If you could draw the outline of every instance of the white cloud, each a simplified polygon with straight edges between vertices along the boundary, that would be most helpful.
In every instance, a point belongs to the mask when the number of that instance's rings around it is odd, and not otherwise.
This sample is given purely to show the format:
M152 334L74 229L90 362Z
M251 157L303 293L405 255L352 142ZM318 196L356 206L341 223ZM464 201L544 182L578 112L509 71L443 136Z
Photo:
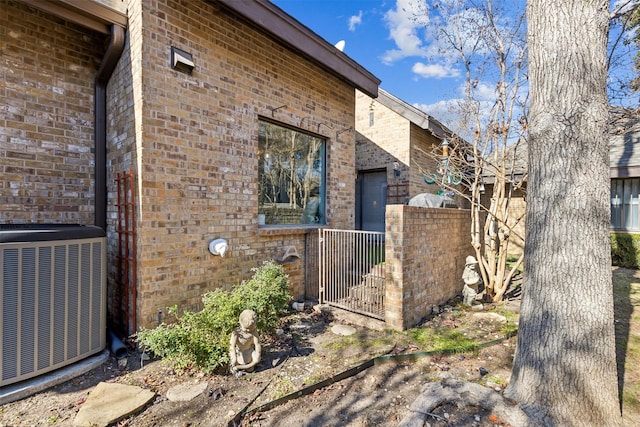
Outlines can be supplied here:
M475 128L473 124L464 119L465 115L464 111L467 104L464 97L441 100L432 104L423 104L417 103L412 106L423 111L442 123L455 133L468 141L472 141ZM489 118L490 112L493 102L489 100L481 100L477 106L480 110L478 111L480 123L486 124Z
M395 42L397 49L386 51L381 60L387 64L409 56L426 56L426 51L422 40L418 34L418 30L426 27L429 22L429 9L426 0L397 0L395 9L388 10L384 17L386 24L389 29L390 38Z
M472 141L475 130L475 120L468 121L465 117L468 117L469 108L477 109L475 112L484 132L484 129L491 119L492 113L496 104L496 98L495 85L491 83L482 81L477 83L473 91L474 102L468 103L465 97L465 85L461 84L457 89L458 95L450 99L441 100L432 104L426 104L416 103L412 105L430 115L442 123L455 133L468 141Z
M452 77L457 77L461 74L459 70L446 65L440 64L425 64L420 62L416 62L412 68L412 72L423 78L434 78L438 79Z
M421 104L419 103L413 104L413 106L433 117L451 129L455 131L455 127L451 127L455 121L455 117L457 117L457 113L461 99L451 99L449 100L441 100L433 104Z
M361 9L358 15L351 16L349 19L348 24L349 31L354 32L357 26L361 24L362 22L362 17L363 13Z
M477 99L481 101L496 101L496 94L495 85L489 84L485 82L479 82L473 90L474 96ZM464 86L461 86L461 91L464 91Z
M465 101L461 98L454 98L446 100L441 100L432 104L423 104L417 103L413 104L414 107L419 109L440 122L453 132L468 142L472 141L473 137L473 131L464 126L463 114L461 110L461 106Z

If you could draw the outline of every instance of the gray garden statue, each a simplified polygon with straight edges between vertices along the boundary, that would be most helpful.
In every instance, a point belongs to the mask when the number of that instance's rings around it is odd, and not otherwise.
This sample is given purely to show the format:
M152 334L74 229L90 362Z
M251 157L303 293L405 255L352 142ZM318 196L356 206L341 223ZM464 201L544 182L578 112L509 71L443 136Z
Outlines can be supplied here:
M471 306L476 297L478 289L478 285L481 279L476 269L478 262L473 256L466 256L465 268L462 277L464 282L463 295L463 305Z
M230 371L237 376L242 375L241 371L252 372L261 359L261 347L256 328L257 314L252 310L244 310L239 317L239 324L241 325L232 332L230 342Z

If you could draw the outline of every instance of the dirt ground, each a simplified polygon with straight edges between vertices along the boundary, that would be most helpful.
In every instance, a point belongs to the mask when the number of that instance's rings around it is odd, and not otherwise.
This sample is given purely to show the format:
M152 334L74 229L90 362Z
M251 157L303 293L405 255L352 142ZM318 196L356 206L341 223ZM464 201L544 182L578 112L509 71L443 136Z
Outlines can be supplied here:
M229 375L178 374L160 360L148 360L141 368L141 355L133 350L127 358L119 361L112 357L108 362L84 375L30 397L0 407L0 426L71 426L76 414L94 386L103 381L136 385L156 392L156 398L141 411L114 424L121 427L179 426L385 426L397 425L408 413L408 409L426 383L450 377L480 383L499 392L508 384L516 337L505 338L506 324L516 322L520 302L516 299L504 304L485 304L482 311L465 308L453 302L419 327L447 333L451 331L480 343L493 343L474 351L446 355L425 353L426 347L407 332L379 331L358 326L353 336L338 336L331 331L332 326L340 322L327 310L317 311L310 308L302 313L293 313L284 319L280 333L265 343L262 361L257 371L237 378ZM492 414L477 408L458 408L448 405L434 409L429 426L506 426ZM165 397L172 386L187 383L207 382L205 392L188 402L172 402ZM625 415L629 422L640 422L640 416L633 410ZM361 365L378 356L378 362L368 367ZM308 393L285 400L293 392ZM335 376L346 372L347 379L338 380ZM323 380L323 387L312 387Z
M119 361L112 357L108 362L84 375L30 397L0 407L0 426L58 426L69 425L94 386L103 381L117 382L148 388L156 393L156 399L141 412L119 422L117 426L232 426L234 416L240 425L260 426L395 425L408 413L408 406L417 398L424 383L451 376L485 383L494 388L501 388L507 383L515 338L475 352L451 355L422 355L398 361L385 361L363 369L359 373L268 409L252 412L256 408L349 370L378 356L417 353L423 350L414 345L406 333L373 330L358 326L353 336L338 336L330 328L337 323L330 311L308 310L285 317L281 333L265 344L264 359L256 372L238 377L227 375L178 374L160 360L144 361L142 369L140 354L134 351L125 359ZM487 341L500 336L496 331L502 327L499 322L471 321L474 312L449 307L421 327L456 328L479 340ZM208 383L206 391L189 402L171 402L166 397L167 389L185 382L204 382ZM245 417L235 417L244 411ZM444 411L440 419L446 420ZM454 414L446 414L451 420Z

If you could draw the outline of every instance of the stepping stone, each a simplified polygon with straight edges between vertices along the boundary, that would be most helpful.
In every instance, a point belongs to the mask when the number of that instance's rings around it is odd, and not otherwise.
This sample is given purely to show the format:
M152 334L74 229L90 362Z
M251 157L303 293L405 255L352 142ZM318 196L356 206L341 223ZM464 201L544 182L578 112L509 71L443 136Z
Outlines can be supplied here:
M497 313L491 312L485 312L481 313L476 313L472 314L472 318L482 321L491 321L496 322L503 323L507 321L506 317Z
M204 392L207 387L207 382L198 382L196 383L186 383L180 384L170 388L167 392L166 396L168 400L173 401L179 401L183 402L192 400L193 399Z
M110 383L100 382L90 393L88 397L79 410L72 424L77 427L105 427L118 421L138 411L154 398L155 394L151 391L135 386L116 383Z
M353 327L348 325L336 324L338 325L334 325L331 329L332 333L342 336L348 336L352 335L356 333L356 329Z

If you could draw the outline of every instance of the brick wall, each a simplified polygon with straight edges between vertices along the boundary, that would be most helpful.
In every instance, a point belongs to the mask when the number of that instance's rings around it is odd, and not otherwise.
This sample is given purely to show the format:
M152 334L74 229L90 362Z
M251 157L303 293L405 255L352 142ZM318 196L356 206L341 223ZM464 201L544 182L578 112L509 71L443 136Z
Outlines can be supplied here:
M134 217L138 219L141 215L140 200L141 176L139 172L142 159L142 147L137 143L142 139L144 98L142 91L142 4L131 0L128 5L128 27L126 33L125 48L107 86L107 166L107 242L108 248L107 255L108 289L107 293L109 318L110 323L124 329L124 320L121 312L124 297L122 288L127 284L120 282L118 269L119 239L116 230L118 193L115 180L118 173L128 172L133 167L135 176L134 181L136 206ZM136 270L132 273L138 280L138 292L143 288L147 288Z
M408 179L410 159L410 122L388 108L359 91L356 91L356 128L357 132L356 143L357 151L356 166L357 170L387 169L387 182L391 185L408 183ZM393 163L396 161L400 163L400 177L395 177L393 171ZM370 126L370 115L373 111L374 121Z
M16 223L94 224L94 94L93 81L104 51L104 36L54 17L22 3L4 0L1 5L0 20L0 41L2 60L0 64L0 203L0 223Z
M470 244L470 216L469 210L426 208L398 205L388 205L386 212L386 260L387 278L385 286L385 321L389 326L400 330L409 328L417 324L430 313L433 305L441 304L461 293L464 284L461 278L464 269L465 257L474 253Z
M437 193L438 189L437 185L433 184L427 184L424 180L424 174L436 172L437 168L435 158L440 154L439 145L442 142L428 131L421 128L414 124L411 124L411 139L412 143L411 150L411 165L409 179L411 197L421 193Z
M136 269L138 326L154 326L158 311L177 303L182 308L199 308L202 293L219 287L230 288L253 275L251 269L283 254L285 248L293 244L304 258L304 237L311 227L258 228L258 119L262 117L327 137L327 219L329 227L353 229L355 196L355 131L337 132L354 128L354 87L285 47L211 1L127 0L128 22L125 50L107 87L107 180L108 298L111 315L117 312L117 288L116 174L133 168L136 178ZM0 63L0 110L0 197L2 222L94 223L94 78L104 53L106 37L44 13L20 2L3 1L0 16L0 37L3 59ZM193 54L195 66L192 76L170 68L171 45ZM304 259L284 267L292 279L292 292L297 299L304 295ZM224 258L208 253L208 242L219 237L227 239L231 248Z
M423 192L437 192L437 186L426 184L422 178L425 170L435 170L435 161L429 155L440 141L428 131L417 126L399 114L357 90L356 95L356 127L357 131L356 140L356 167L359 171L364 170L387 169L387 182L389 186L400 185L405 194L402 200ZM395 177L392 164L399 161L400 175ZM370 122L370 115L372 111L374 119L372 126Z
M119 68L110 84L109 166L111 176L134 165L138 179L137 212L138 236L138 309L140 326L154 326L158 312L173 304L192 309L199 308L202 293L220 287L228 289L251 276L251 268L259 266L264 260L281 256L285 246L294 245L303 257L305 227L258 228L258 120L261 116L323 135L327 137L327 216L330 227L353 228L355 167L354 132L344 132L336 140L336 132L354 126L354 88L309 61L291 52L243 21L208 2L144 0L140 6L130 0L128 43ZM191 76L170 68L171 45L193 55L195 68ZM285 266L291 276L293 296L302 297L304 265L302 261ZM209 254L208 242L215 238L226 238L230 248L224 258ZM113 207L115 195L114 185L110 181L109 202L110 207L109 232L110 245L115 246Z

